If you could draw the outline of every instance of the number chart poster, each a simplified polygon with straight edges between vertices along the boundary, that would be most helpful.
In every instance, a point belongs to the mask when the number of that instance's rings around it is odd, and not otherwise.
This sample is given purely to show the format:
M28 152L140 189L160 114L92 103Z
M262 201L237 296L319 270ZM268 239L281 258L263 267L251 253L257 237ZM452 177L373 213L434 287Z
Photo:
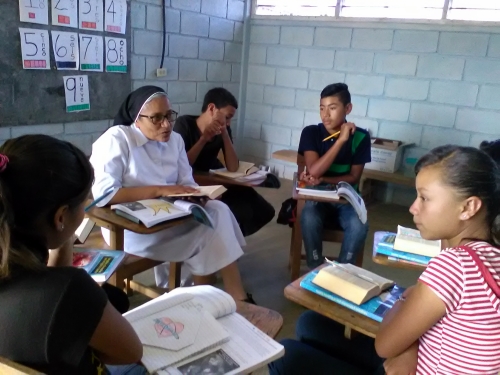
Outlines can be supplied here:
M106 47L106 72L117 73L127 73L127 43L126 39L110 37L105 37Z
M37 69L50 70L50 57L49 34L47 30L35 29L19 28L21 43L22 63L24 69Z
M110 32L116 33L125 34L126 28L127 5L126 0L105 0L105 31Z
M76 28L78 27L78 19L77 0L52 0L51 2L52 6L51 10L52 18L52 24L58 26L62 26Z
M104 20L103 9L103 0L79 0L79 25L80 29L98 31L103 31Z
M89 90L88 77L87 75L79 75L75 76L63 76L64 83L66 104L66 112L77 112L90 110Z
M103 72L103 36L79 34L80 50L80 71L88 71Z
M48 0L19 0L19 5L20 21L39 24L48 25Z
M51 31L52 37L52 43L56 66L58 70L78 70L79 66L78 34L75 32L71 32Z

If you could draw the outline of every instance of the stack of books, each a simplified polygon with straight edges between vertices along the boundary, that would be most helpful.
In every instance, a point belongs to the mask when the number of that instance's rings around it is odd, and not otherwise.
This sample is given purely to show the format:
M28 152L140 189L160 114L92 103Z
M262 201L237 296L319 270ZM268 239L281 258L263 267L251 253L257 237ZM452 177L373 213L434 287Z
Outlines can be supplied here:
M418 230L398 226L398 233L387 233L383 235L381 240L375 244L375 253L387 256L389 260L402 262L422 266L426 266L432 258L440 253L441 249L441 240L434 241L426 240L422 238Z
M304 276L300 283L302 288L314 293L374 320L380 322L402 294L405 289L397 285L392 281L374 273L351 264L341 264L334 262L328 262L331 264L318 270L314 270Z

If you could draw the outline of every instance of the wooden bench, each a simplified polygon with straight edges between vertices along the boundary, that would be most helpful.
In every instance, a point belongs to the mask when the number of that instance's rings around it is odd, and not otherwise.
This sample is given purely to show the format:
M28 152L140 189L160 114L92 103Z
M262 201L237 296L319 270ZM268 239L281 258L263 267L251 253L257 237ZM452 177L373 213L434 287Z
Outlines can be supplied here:
M372 181L378 181L401 185L411 187L415 187L415 177L405 175L399 172L391 173L367 169L365 168L362 175L359 186L361 194L366 201L370 201L372 197L373 191ZM297 163L298 152L294 150L280 150L272 153L272 158L291 163Z

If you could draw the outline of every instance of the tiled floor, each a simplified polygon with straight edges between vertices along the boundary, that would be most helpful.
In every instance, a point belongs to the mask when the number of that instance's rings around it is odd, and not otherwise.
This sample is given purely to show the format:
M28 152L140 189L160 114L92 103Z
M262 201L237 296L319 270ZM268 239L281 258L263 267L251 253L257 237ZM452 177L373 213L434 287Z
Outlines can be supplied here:
M258 304L280 312L284 318L284 324L278 338L293 337L295 324L298 317L305 309L287 300L283 294L283 290L290 281L288 267L288 259L291 229L286 226L277 224L274 218L273 221L257 233L247 238L247 245L245 249L245 254L239 261L239 266L246 289L252 293ZM397 224L412 226L412 220L407 207L378 203L368 206L370 231L365 248L364 267L389 278L404 286L408 286L416 282L419 272L385 267L375 264L371 260L373 241L373 232L381 230L396 230ZM282 187L278 189L258 189L261 194L273 204L278 214L282 202L291 196L291 181L282 179ZM338 253L338 245L331 243L325 243L324 250L324 255L334 255ZM153 272L149 271L138 276L142 283L154 284ZM138 295L130 298L133 306L137 305L145 301L144 297ZM301 271L306 272L305 263Z

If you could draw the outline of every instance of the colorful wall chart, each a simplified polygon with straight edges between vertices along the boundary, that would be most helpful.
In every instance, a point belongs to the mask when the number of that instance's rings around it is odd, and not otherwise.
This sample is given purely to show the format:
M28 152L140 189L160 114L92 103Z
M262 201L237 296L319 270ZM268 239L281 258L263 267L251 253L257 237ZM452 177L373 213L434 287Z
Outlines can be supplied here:
M90 110L89 90L88 79L88 75L78 75L74 76L63 76L64 83L66 103L66 112L78 112L83 111Z

